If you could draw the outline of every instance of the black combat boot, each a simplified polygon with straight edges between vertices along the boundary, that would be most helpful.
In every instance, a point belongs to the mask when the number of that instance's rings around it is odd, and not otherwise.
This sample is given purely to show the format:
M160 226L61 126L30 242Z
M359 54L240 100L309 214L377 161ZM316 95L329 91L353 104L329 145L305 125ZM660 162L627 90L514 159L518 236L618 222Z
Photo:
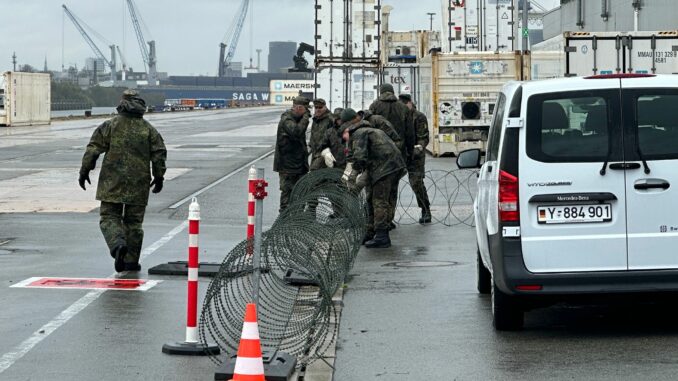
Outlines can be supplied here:
M374 231L367 231L363 239L362 244L363 245L364 245L369 241L373 239L375 235Z
M393 222L391 221L389 224L388 230L391 231L391 230L395 230L397 227L397 225Z
M141 267L139 263L137 262L126 262L124 265L124 271L128 271L137 272L141 270Z
M391 243L388 230L377 230L377 231L373 239L365 243L365 247L370 248L389 248L391 245Z
M422 211L421 218L419 219L419 223L422 224L431 223L432 219L430 209L426 208L423 208Z
M116 272L121 272L125 271L125 265L124 258L126 255L128 250L126 245L122 244L115 247L112 252L113 253L115 258L114 267Z

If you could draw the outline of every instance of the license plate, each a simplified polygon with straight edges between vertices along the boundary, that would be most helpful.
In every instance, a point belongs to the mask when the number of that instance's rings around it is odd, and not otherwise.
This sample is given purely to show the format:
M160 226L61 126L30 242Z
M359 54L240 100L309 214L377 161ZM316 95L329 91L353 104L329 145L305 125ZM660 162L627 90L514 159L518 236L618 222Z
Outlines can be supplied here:
M607 222L612 220L611 204L591 204L589 205L568 205L546 206L539 206L537 210L538 223L542 224L554 224L577 223Z

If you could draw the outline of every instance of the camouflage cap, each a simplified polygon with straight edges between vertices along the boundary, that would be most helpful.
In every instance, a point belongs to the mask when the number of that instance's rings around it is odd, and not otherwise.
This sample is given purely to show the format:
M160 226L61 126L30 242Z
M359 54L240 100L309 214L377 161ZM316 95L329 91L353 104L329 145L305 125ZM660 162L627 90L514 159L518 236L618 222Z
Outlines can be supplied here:
M123 92L122 97L126 99L130 99L139 97L139 92L136 90L132 89L128 89Z
M293 101L293 105L302 105L304 106L309 104L309 100L306 98L302 96L296 96Z
M323 105L323 106L326 105L326 101L325 100L321 98L318 98L313 101L314 106Z
M340 116L341 112L345 109L343 108L339 107L334 109L333 114L338 115L336 116Z
M356 111L351 108L349 108L342 111L340 117L343 122L347 122L352 120L356 118L357 114Z
M391 84L385 83L387 84L382 84L379 89L381 95L382 93L389 92L393 93L395 92L393 87Z
M407 103L412 102L412 96L409 94L400 94L399 96L399 100L403 102L403 103Z

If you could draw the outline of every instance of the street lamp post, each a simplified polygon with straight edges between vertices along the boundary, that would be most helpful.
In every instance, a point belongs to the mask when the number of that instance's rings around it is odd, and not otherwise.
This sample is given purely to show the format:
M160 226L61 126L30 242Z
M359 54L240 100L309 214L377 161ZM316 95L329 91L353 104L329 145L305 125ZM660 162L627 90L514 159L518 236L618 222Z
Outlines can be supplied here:
M433 13L430 12L426 14L429 15L430 19L430 31L432 31L433 17L437 13Z

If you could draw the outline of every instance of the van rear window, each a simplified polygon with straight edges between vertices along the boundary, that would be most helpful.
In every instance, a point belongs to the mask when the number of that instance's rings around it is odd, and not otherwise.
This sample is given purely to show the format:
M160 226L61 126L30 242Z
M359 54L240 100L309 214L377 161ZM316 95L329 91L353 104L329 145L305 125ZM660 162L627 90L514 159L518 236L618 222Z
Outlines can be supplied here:
M619 139L620 134L618 123L612 123L616 117L612 110L617 108L619 92L599 91L555 93L530 97L528 103L527 138L527 154L533 159L545 162L603 162L608 156L612 159L617 159L620 147L609 135L613 134Z

